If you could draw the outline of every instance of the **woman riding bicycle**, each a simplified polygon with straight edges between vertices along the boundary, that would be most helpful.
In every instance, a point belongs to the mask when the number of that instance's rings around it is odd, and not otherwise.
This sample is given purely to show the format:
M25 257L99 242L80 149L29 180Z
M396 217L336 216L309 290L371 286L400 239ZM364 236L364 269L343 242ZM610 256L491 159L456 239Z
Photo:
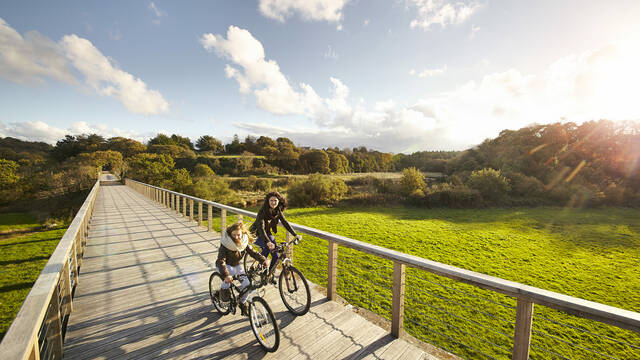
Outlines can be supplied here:
M277 227L279 220L288 232L298 239L302 238L292 229L283 214L287 207L287 200L279 193L274 191L266 194L263 204L257 215L256 220L250 227L250 232L257 237L256 244L262 248L261 254L266 258L270 252L271 256L271 266L269 270L276 265L279 256L276 250L277 243L273 234L277 233Z
M229 288L234 276L240 275L244 274L243 266L240 262L245 254L245 253L262 263L265 267L269 264L265 257L254 250L248 243L253 240L248 231L246 230L242 221L238 221L227 228L223 233L220 247L216 263L218 269L224 280L221 287L220 298L223 301L229 301L230 296L230 292ZM242 315L248 316L246 303L248 292L239 299L239 305ZM250 282L246 275L242 280L242 289L246 288Z

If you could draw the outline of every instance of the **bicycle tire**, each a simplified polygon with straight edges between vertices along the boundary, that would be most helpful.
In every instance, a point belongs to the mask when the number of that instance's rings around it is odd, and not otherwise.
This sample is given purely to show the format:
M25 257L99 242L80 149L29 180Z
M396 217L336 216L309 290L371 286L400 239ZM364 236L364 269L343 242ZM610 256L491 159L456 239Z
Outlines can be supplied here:
M257 261L246 253L245 254L243 260L243 265L245 273L246 274L250 273L250 270L255 268L259 265L258 261ZM246 245L251 247L251 244Z
M307 313L310 308L311 298L309 286L307 281L303 274L298 269L293 266L287 266L281 272L279 278L279 290L281 298L284 304L290 312L297 316L301 316ZM285 278L289 273L289 278L285 280ZM299 286L301 282L303 286Z
M280 341L280 331L274 315L271 309L263 298L256 296L249 302L249 320L253 332L260 345L268 352L274 352L278 349Z
M213 304L216 309L221 315L225 315L229 313L231 309L231 303L230 301L226 303L221 302L217 296L215 296L215 293L220 290L221 286L224 280L222 276L219 272L215 271L210 275L209 282L209 288L210 298Z

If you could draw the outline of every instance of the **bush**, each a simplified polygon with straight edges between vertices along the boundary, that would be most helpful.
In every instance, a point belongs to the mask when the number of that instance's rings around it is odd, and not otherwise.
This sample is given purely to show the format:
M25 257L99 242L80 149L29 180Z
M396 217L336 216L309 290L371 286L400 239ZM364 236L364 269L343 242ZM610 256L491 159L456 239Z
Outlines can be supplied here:
M345 182L348 186L373 186L377 178L375 176L369 175L365 175L367 176L358 176L350 179Z
M334 204L343 198L348 189L343 180L335 178L325 177L319 174L312 174L305 180L295 182L289 187L288 192L289 200L294 204L298 206L313 206L321 204Z
M425 177L419 170L414 167L409 167L402 171L403 174L400 180L400 190L402 194L406 196L410 196L418 190L422 191L426 186Z
M517 197L538 197L543 195L544 191L544 184L539 180L537 178L525 175L519 172L509 174L506 176L510 179L511 189L510 194Z
M375 179L373 185L377 192L381 194L394 194L398 192L398 183L392 179Z
M508 193L510 191L511 187L508 179L503 176L500 171L489 168L484 168L484 169L472 172L468 179L467 184L470 188L478 190L487 204L494 205L499 205L504 204Z
M444 183L446 184L440 184L430 187L424 197L424 205L431 207L469 208L477 208L483 206L483 200L479 190L471 189L466 186L454 186Z

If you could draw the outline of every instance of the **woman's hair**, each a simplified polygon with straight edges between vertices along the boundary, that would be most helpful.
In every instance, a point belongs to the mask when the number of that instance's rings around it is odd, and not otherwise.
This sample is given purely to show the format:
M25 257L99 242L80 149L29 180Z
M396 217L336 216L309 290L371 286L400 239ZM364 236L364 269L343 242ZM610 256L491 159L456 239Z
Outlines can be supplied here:
M226 231L228 236L231 238L232 234L233 231L240 230L241 234L245 234L249 237L249 242L253 243L254 240L252 234L246 229L244 224L242 220L240 220L227 227Z
M279 202L277 207L280 208L280 212L284 212L288 206L287 201L279 192L275 191L266 194L261 210L267 210L270 208L269 204L269 200L272 196L277 198Z

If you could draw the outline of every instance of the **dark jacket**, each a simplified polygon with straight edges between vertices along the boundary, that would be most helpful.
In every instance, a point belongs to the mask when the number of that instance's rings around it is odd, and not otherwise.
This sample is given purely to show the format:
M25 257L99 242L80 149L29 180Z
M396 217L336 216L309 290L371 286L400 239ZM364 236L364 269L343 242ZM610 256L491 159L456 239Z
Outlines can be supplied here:
M297 236L296 232L295 232L287 221L279 207L275 209L266 208L261 208L257 215L256 220L249 229L256 237L261 238L268 242L270 241L270 235L277 233L277 227L279 220L286 230L290 232L293 236Z
M264 262L266 258L256 251L253 248L250 244L247 244L245 248L241 251L235 250L231 250L225 246L221 244L217 258L216 265L223 278L230 275L226 267L227 264L231 266L237 266L240 262L245 254L250 256L260 262ZM226 231L223 235L226 235Z

